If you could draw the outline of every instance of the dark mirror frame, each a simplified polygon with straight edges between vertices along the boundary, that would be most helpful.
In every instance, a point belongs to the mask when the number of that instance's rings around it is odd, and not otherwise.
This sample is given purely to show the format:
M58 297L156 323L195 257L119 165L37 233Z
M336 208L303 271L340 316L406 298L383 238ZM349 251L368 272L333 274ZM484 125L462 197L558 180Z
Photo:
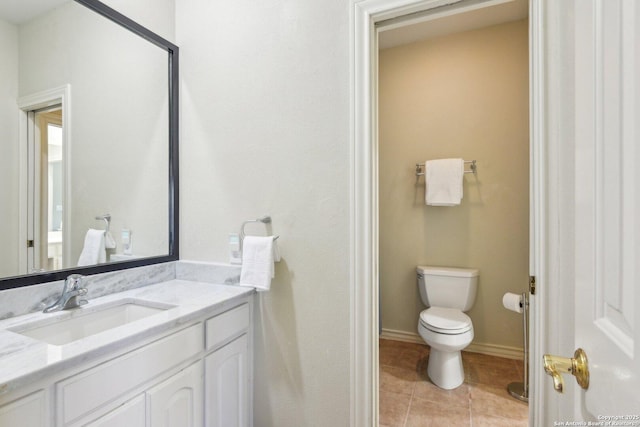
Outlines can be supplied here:
M179 122L179 48L175 45L132 20L97 0L74 0L115 23L134 33L167 52L168 56L168 63L169 151L169 178L168 182L169 200L168 212L169 218L169 242L168 255L102 264L92 266L72 268L5 278L0 279L0 290L15 288L49 282L62 280L71 274L90 275L179 260Z

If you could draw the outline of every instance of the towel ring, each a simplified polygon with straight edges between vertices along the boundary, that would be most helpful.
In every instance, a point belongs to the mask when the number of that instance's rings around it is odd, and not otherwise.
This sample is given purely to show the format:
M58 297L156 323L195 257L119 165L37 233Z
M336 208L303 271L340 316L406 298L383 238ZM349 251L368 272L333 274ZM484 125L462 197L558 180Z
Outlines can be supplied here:
M242 223L239 234L239 246L240 254L242 254L243 246L243 241L246 235L244 231L245 226L250 223L258 223L258 222L262 223L267 224L271 223L271 217L267 215L265 216L251 220L247 220ZM277 240L280 236L273 236L273 241Z
M109 214L103 214L105 215L100 215L95 217L95 220L104 220L105 222L105 233L107 233L110 231L110 227L111 215Z

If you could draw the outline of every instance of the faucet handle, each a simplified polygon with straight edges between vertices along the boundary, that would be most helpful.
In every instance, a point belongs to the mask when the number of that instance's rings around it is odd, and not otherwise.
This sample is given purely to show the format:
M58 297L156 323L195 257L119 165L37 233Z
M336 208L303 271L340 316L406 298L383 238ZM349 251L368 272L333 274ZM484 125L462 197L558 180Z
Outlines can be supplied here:
M57 301L44 308L43 312L48 313L62 310L70 308L74 308L87 303L86 300L77 298L80 296L86 295L88 291L86 288L81 286L82 280L84 276L77 274L71 274L65 280L63 290Z
M86 294L86 288L81 288L81 283L84 277L83 275L77 274L72 274L67 277L65 281L65 285L68 289L69 291L76 290L84 289Z

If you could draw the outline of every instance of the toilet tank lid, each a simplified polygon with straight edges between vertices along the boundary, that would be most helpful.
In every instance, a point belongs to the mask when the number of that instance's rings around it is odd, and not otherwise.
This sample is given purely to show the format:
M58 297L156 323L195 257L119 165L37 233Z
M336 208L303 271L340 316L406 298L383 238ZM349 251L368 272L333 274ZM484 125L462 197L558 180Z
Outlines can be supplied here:
M426 274L430 275L443 276L468 277L475 277L479 275L479 269L463 268L447 267L425 266L417 266L417 272L421 274Z

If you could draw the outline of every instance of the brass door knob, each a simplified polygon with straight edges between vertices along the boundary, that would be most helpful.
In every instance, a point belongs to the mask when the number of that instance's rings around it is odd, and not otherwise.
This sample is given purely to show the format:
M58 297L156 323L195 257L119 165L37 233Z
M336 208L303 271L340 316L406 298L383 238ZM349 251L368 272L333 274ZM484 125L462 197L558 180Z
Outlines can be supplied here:
M573 358L568 358L546 354L543 356L545 372L553 378L554 388L558 393L563 393L564 387L564 383L562 373L569 373L575 376L578 384L584 389L588 389L589 383L589 377L588 362L586 354L580 347L575 352Z

